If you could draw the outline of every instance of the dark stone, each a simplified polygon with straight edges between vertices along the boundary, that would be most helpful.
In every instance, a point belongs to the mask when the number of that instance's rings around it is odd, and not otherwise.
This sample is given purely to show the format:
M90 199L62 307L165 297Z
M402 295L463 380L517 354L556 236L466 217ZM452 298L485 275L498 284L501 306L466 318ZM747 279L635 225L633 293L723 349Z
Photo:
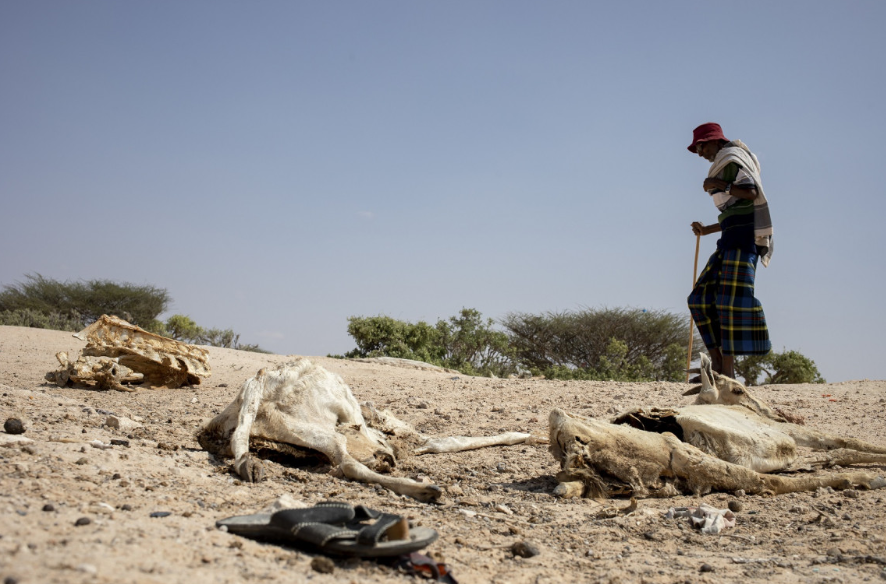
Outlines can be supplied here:
M743 504L739 501L735 500L731 500L730 502L729 500L728 506L729 510L735 513L740 512L743 508Z
M91 524L92 522L91 518L87 517L82 517L78 519L77 519L74 524L76 526L83 526Z
M698 570L702 573L708 573L713 572L715 571L714 567L709 564L705 563L704 562Z
M127 448L131 446L129 440L117 439L111 439L110 442L111 445L115 445L127 447Z
M157 512L152 512L150 515L151 518L159 518L166 517L172 514L170 513L172 512L164 511L155 511Z
M335 565L333 561L324 556L317 556L311 560L311 568L318 573L327 574L333 573L335 569Z
M23 434L25 430L23 422L17 418L8 418L4 424L4 431L8 434Z
M133 507L129 504L125 504L120 507L121 511L132 511L133 509Z
M513 555L525 558L530 558L540 554L540 550L534 545L526 542L521 541L519 542L515 542L511 547L511 551Z
M49 503L47 503L42 507L42 511L47 512L51 512L55 511L55 508L53 504Z

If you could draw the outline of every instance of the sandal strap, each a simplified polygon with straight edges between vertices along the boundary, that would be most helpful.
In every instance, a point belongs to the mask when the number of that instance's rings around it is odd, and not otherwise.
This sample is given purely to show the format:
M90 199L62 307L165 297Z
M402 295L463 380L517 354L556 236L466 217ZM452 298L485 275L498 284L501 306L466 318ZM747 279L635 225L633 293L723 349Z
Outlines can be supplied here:
M321 548L333 539L342 540L355 539L358 532L344 527L336 526L323 523L301 523L292 527L291 532L292 537L300 541L308 543Z
M355 516L355 511L352 506L344 503L323 503L310 508L281 510L271 515L270 524L275 527L288 531L300 524L311 523L320 523L341 525L353 521Z
M357 535L357 542L362 545L377 545L381 538L387 531L388 529L402 520L402 516L388 513L380 513L375 522L360 529Z

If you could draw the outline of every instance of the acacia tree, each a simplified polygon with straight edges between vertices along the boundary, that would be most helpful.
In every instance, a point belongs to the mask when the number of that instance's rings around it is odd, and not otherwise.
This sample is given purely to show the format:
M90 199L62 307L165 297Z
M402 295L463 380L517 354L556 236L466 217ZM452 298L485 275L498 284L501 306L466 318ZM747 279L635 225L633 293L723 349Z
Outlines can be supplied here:
M62 282L35 274L28 274L23 282L5 286L0 295L0 313L12 314L23 311L30 311L51 317L77 320L81 329L94 322L103 314L116 315L143 328L150 328L156 321L157 316L166 310L170 300L168 292L164 289L148 285L137 285L97 279L85 281Z
M579 311L550 312L543 314L509 313L502 321L517 359L520 363L547 376L594 379L654 379L678 381L684 376L685 357L688 349L689 317L664 311L623 308L586 309ZM697 336L693 346L697 349L702 344Z

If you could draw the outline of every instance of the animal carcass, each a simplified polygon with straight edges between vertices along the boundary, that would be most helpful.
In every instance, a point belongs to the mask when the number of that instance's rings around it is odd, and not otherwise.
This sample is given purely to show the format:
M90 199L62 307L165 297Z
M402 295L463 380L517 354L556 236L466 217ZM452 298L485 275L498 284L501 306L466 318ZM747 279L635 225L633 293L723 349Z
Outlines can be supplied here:
M709 360L702 358L701 381L695 405L678 408L638 408L619 415L611 423L571 415L558 409L550 414L551 450L563 470L558 476L560 483L554 493L563 496L587 495L596 497L623 494L639 496L669 496L682 492L705 493L711 490L744 490L750 493L770 492L781 493L814 489L820 486L878 488L884 486L884 479L865 473L842 473L819 477L790 477L762 474L790 469L798 460L798 445L827 453L804 462L820 463L826 466L886 462L886 448L861 441L821 432L789 422L737 381L712 372Z
M455 437L430 440L388 412L375 409L370 403L360 406L347 385L336 375L307 359L300 358L275 369L263 369L245 382L237 398L198 434L199 443L210 452L234 457L234 470L246 481L260 481L264 471L260 460L250 452L250 445L292 454L304 449L321 453L348 478L369 483L377 483L397 493L407 495L422 501L433 501L440 497L441 489L437 486L387 474L396 463L395 452L389 440L395 437L416 447L413 454L467 450L484 446L523 443L532 437L528 434L513 432L491 437Z
M147 387L177 388L183 385L199 385L202 379L211 376L207 349L150 333L115 316L103 315L95 322L73 336L87 342L77 360L71 362L65 352L56 355L61 367L46 374L46 379L63 387L72 383L95 386L101 389L133 390L123 384L140 383Z

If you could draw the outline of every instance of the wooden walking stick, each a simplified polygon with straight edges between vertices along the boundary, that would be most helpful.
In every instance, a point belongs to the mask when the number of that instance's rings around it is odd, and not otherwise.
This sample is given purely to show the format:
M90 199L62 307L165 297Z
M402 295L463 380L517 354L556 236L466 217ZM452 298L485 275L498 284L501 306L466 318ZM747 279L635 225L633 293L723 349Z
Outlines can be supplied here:
M689 338L688 349L686 382L689 383L690 375L689 371L691 364L692 349L693 343L693 324L694 322L690 311ZM697 234L693 274L692 285L694 289L697 277L697 268L699 251L700 241L700 234Z

